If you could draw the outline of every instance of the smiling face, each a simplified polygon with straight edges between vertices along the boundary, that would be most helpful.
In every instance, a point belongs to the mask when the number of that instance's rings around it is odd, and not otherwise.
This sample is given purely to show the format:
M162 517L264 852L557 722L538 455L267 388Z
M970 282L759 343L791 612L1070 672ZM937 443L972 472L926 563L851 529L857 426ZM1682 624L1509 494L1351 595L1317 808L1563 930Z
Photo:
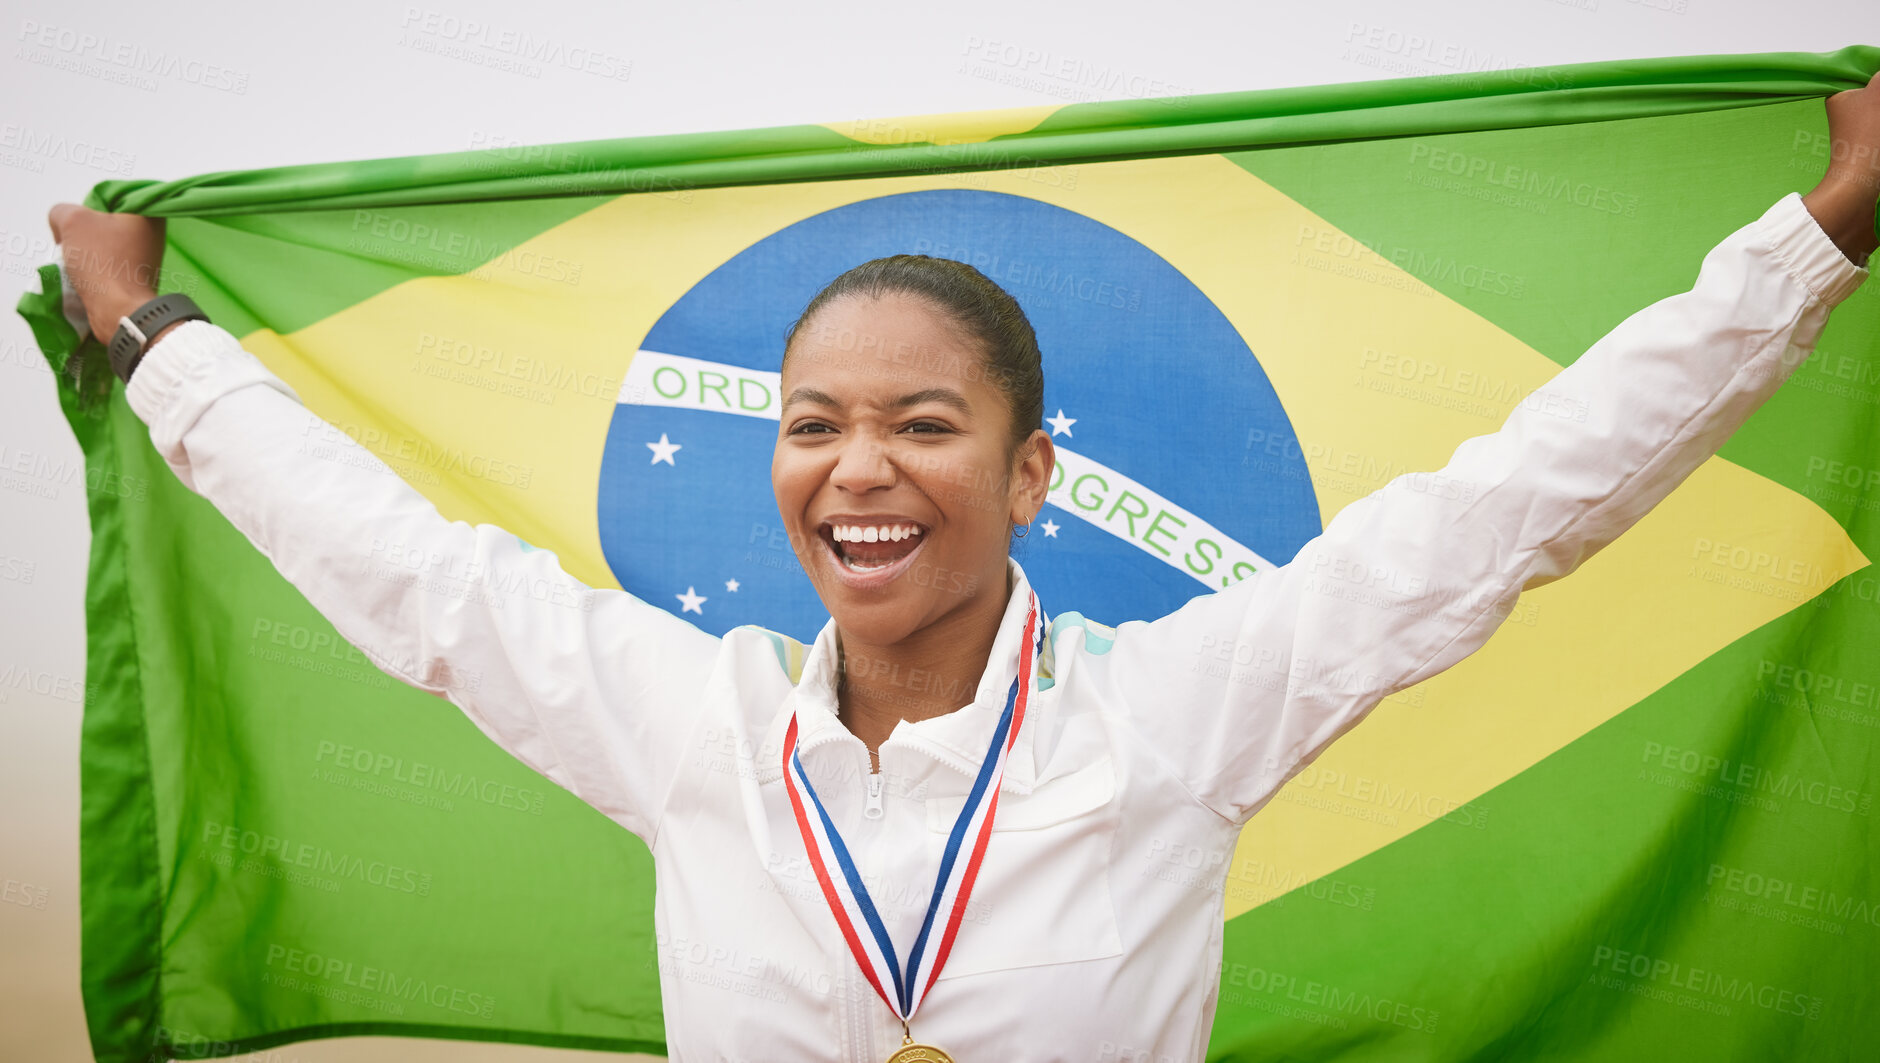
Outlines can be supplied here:
M997 618L1004 611L1007 546L1012 524L1029 521L1043 505L1053 456L1048 436L1038 429L1015 454L1011 449L1012 408L988 374L979 348L926 298L889 292L878 298L855 294L826 303L796 334L781 377L784 400L772 468L774 495L799 560L838 627L880 645L890 645L944 618L977 609Z

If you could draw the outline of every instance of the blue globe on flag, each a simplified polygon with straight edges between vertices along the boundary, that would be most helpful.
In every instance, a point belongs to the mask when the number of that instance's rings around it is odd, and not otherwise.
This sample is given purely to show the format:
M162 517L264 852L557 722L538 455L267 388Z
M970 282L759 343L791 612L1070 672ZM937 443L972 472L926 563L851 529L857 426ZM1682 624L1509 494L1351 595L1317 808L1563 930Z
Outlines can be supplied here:
M760 240L714 270L667 310L644 339L624 382L605 444L597 505L604 556L623 589L716 635L752 623L810 642L829 618L792 549L776 508L769 470L778 430L779 375L785 332L820 287L862 261L899 252L967 261L1014 296L1035 328L1044 361L1046 421L1059 457L1048 502L1014 550L1050 616L1072 610L1105 624L1161 617L1191 599L1288 560L1323 528L1304 453L1259 359L1213 303L1179 271L1133 238L1076 212L1018 195L967 189L919 191L862 200L805 219Z

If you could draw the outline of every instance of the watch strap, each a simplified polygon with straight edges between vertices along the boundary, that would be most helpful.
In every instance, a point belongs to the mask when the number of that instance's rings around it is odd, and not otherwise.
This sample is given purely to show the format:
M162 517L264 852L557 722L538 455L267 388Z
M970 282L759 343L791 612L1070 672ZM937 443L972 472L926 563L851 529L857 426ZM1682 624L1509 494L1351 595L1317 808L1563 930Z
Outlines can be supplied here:
M150 339L170 325L183 321L194 320L209 321L208 316L187 296L177 292L154 297L120 319L119 327L108 344L109 362L115 374L127 383L149 347Z

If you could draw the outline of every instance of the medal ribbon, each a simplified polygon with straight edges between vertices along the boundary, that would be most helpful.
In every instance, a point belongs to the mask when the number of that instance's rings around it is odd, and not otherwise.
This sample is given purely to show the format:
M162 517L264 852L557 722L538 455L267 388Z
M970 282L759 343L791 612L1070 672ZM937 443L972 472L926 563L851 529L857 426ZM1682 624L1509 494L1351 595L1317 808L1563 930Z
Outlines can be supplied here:
M967 799L950 833L925 918L903 970L885 926L838 831L825 810L798 757L796 718L790 720L783 745L784 779L800 833L825 898L851 952L873 988L904 1023L915 1013L943 967L959 930L988 843L1006 761L1023 721L1043 640L1036 591L1030 597L1018 673L1008 694L1007 702ZM942 912L946 913L937 946L929 950L931 934ZM971 847L964 860L960 859L970 836Z

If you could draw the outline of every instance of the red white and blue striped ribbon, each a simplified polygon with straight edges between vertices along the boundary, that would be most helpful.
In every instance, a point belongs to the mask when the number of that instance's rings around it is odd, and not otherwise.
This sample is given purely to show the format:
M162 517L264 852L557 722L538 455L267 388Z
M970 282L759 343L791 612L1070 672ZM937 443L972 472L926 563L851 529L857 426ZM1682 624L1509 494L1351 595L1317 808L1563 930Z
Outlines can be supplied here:
M914 1014L945 964L961 925L989 838L998 800L998 785L1024 718L1044 634L1036 591L1030 597L1018 672L1008 693L1007 703L965 803L949 835L928 910L903 970L888 932L848 850L805 773L797 749L797 722L793 716L786 733L783 750L784 778L799 829L826 900L850 950L868 980L898 1018L905 1022Z

